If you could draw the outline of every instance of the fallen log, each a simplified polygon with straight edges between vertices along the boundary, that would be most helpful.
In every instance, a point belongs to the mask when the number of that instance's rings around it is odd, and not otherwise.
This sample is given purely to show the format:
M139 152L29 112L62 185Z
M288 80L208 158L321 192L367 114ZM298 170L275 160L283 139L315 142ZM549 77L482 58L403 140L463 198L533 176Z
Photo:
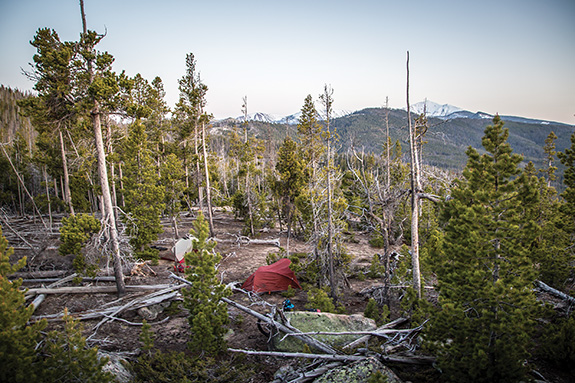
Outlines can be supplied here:
M332 361L351 362L362 360L366 358L365 356L349 355L316 354L308 353L294 353L284 352L262 351L254 351L250 350L236 349L228 348L228 351L242 353L250 355L256 355L277 357L292 358L296 358L319 359Z
M116 277L112 276L102 276L100 277L82 277L82 281L85 282L114 282ZM61 280L60 278L43 278L39 279L23 279L22 282L25 283L40 283L57 282ZM46 286L49 287L53 287L51 286Z
M164 301L172 299L178 296L178 291L173 291L168 293L164 293L161 295L150 297L156 293L154 293L140 298L144 300L138 302L132 306L114 306L104 309L96 309L88 310L83 312L69 313L74 319L81 320L85 320L98 319L107 316L112 316L112 314L121 312L122 311L134 310L160 303ZM63 313L53 314L49 315L32 317L33 320L47 319L50 322L59 321L63 320Z
M10 275L9 278L11 280L20 278L25 279L43 278L47 278L60 277L64 275L69 272L66 270L45 270L47 271L24 272L17 272Z
M115 318L117 315L140 302L144 301L147 299L156 298L156 297L179 289L185 286L184 283L176 286L170 286L159 291L151 294L147 296L135 299L120 307L115 310L110 314L105 316L93 329L93 334L86 339L90 339L94 336L101 325L110 320Z
M425 356L395 356L379 355L379 358L384 362L392 363L413 364L421 365L422 364L431 364L435 363L436 359L435 357Z
M48 288L54 288L71 280L75 278L78 275L75 273L73 274L68 276L64 278L58 280L48 286ZM32 314L36 309L44 300L46 296L46 294L39 294L30 305L30 306L34 307L32 309Z
M248 237L244 236L238 236L234 239L229 239L211 238L218 243L231 243L239 245L245 245L245 246L253 244L256 245L270 245L280 247L280 238L274 239L252 239Z
M50 288L39 288L29 289L26 292L26 297L30 297L39 294L85 294L108 293L116 293L117 291L116 286L72 286L74 287ZM157 290L169 287L169 285L126 285L126 292L148 290Z
M542 290L551 294L559 298L569 302L571 304L575 304L575 298L556 289L551 287L543 282L539 280L535 280L535 285Z

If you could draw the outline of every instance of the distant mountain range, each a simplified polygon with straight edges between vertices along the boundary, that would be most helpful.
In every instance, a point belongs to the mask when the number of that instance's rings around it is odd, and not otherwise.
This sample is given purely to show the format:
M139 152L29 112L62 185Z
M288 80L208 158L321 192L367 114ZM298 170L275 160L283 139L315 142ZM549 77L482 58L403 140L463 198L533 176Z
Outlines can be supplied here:
M479 111L477 112L471 112L449 104L440 104L427 100L411 105L411 112L417 114L425 113L428 118L434 117L444 120L449 120L461 118L476 119L485 119L492 120L494 115ZM302 112L298 112L287 116L281 116L260 112L249 114L247 118L250 121L268 123L296 125L299 121ZM525 123L544 124L560 124L560 123L514 116L504 116L499 116L505 121L509 121ZM332 118L341 118L361 111L355 112L344 110L338 110L333 112ZM244 122L244 116L240 116L233 119L239 122Z
M481 140L486 126L492 123L493 115L483 112L472 112L447 104L439 104L429 101L412 104L412 113L419 114L425 110L429 123L429 129L425 136L426 143L423 149L423 158L425 163L447 169L462 169L468 161L465 152L469 145L483 152ZM556 122L502 115L501 117L509 131L509 142L515 152L523 155L526 161L532 161L538 168L543 166L545 140L552 130L559 138L555 141L557 151L561 151L570 146L570 137L575 131L575 126ZM352 147L376 153L381 153L385 138L385 108L367 108L356 112L338 111L335 115L332 125L338 136L338 146L341 153ZM273 116L262 113L256 113L248 117L251 133L263 139L270 137L279 142L288 134L293 135L300 114L296 113L288 116ZM407 116L406 111L401 109L390 109L388 117L391 140L400 142L406 156L408 151ZM214 122L217 127L234 126L244 118ZM561 167L558 160L555 164Z

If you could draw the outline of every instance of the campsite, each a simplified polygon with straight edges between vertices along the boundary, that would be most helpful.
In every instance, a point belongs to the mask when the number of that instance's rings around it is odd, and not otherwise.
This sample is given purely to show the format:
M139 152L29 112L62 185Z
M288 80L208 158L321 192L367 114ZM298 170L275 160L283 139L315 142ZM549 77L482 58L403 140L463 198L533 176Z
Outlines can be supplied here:
M186 352L190 334L187 311L182 308L180 294L151 309L127 310L118 315L118 320L109 320L94 331L101 318L81 320L86 338L109 357L117 355L129 359L138 354L142 346L139 337L142 327L137 325L145 319L151 324L155 337L155 347L163 352L176 351ZM225 239L214 249L223 256L218 272L224 284L234 283L241 287L258 269L267 266L266 259L270 253L278 253L278 246L265 244L243 244L239 239L243 223L235 219L229 211L221 210L213 215L218 237ZM79 318L84 313L106 307L118 300L115 293L82 294L78 293L57 294L48 294L34 313L33 320L62 314L65 308L72 315ZM230 331L227 338L229 348L263 352L269 350L268 339L258 328L257 319L230 305ZM72 258L59 255L56 250L57 238L53 238L46 246L46 250L34 257L30 257L31 251L13 232L5 231L5 235L15 249L14 260L27 254L32 263L20 273L25 273L29 270L42 270L46 273L60 271L58 279L73 272L71 265ZM126 285L173 286L176 282L170 275L185 276L174 269L177 264L174 260L160 259L159 264L155 266L147 264L139 266L126 275ZM252 378L252 382L272 382L275 373L283 366L296 366L301 363L296 360L273 357L248 355L241 359L251 365L257 365L257 373ZM365 280L351 279L349 288L345 290L343 303L348 314L363 314L368 298L360 292L379 281L369 279ZM270 312L261 302L281 308L285 298L283 291L256 294L261 300L255 307L246 293L234 292L230 299L265 314ZM373 255L377 250L369 246L367 236L358 233L355 243L349 243L349 250L353 255L353 268L364 271L368 269ZM158 247L163 249L160 254L161 258L170 258L174 241L169 222L163 221L165 230L156 243ZM295 295L289 299L294 306L294 311L306 311L307 299L306 290L295 289ZM279 239L280 244L285 244L285 234L275 228L258 234L258 239L265 243ZM68 282L62 286L84 286L98 287L113 286L113 281L87 281L78 285ZM183 233L190 230L195 216L184 214L181 223ZM304 242L292 239L291 246L294 251L305 252L308 247ZM24 286L32 290L45 284L26 279ZM126 303L141 296L141 292L131 292L121 301ZM62 328L62 321L50 321L48 329ZM391 306L393 319L399 318L399 305ZM34 227L33 221L29 221L29 229Z

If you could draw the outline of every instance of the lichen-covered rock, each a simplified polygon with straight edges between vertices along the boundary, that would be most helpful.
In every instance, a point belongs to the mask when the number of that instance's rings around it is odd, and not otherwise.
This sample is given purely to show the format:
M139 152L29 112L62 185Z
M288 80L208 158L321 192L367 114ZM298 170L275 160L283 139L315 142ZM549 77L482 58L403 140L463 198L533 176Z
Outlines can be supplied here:
M366 383L371 375L380 372L386 377L388 383L402 383L401 379L391 370L374 357L371 357L364 360L352 363L348 365L332 369L320 377L314 380L314 383Z
M286 317L291 325L303 332L342 332L371 331L376 329L375 321L358 314L352 315L344 315L328 313L306 312L296 312L285 313ZM272 347L277 350L289 352L301 352L304 347L304 343L291 335L282 340L285 334L281 333L273 337L272 342ZM314 335L315 338L323 342L336 347L340 347L361 337L361 335Z
M143 307L137 310L138 315L144 319L148 321L155 320L161 312L162 313L165 309L165 308L169 306L170 302L166 301L167 302L162 302L157 304L145 307Z
M106 352L99 350L97 355L100 357L104 357L108 358L107 364L103 367L103 371L109 372L113 374L115 382L122 383L127 383L132 382L134 378L130 371L125 367L130 364L124 357L118 354Z

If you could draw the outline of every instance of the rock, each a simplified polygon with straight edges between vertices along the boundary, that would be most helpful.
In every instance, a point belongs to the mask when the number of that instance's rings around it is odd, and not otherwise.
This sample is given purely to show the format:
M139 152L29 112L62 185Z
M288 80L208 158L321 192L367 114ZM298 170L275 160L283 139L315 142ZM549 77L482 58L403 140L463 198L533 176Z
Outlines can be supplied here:
M391 370L374 357L371 357L364 360L356 362L340 367L335 368L324 374L320 377L314 380L314 383L366 383L371 375L379 371L387 379L386 382L391 383L402 383L401 379Z
M169 306L170 302L168 300L167 302L163 302L153 305L145 307L143 307L137 310L138 315L139 315L144 319L147 321L155 320L160 313L164 311L165 308Z
M375 321L360 314L348 315L344 315L328 313L306 312L286 312L285 315L291 325L303 332L341 332L370 331L376 329ZM272 348L280 351L291 352L301 352L304 346L303 342L292 336L287 337L281 341L285 334L281 333L272 338ZM340 347L361 337L361 335L314 335L315 338L335 347Z
M132 382L134 378L130 371L125 367L125 366L130 364L125 358L118 354L105 352L101 350L97 352L99 357L104 357L108 358L107 364L103 367L103 371L109 372L113 374L115 378L115 382L122 383L127 383Z

